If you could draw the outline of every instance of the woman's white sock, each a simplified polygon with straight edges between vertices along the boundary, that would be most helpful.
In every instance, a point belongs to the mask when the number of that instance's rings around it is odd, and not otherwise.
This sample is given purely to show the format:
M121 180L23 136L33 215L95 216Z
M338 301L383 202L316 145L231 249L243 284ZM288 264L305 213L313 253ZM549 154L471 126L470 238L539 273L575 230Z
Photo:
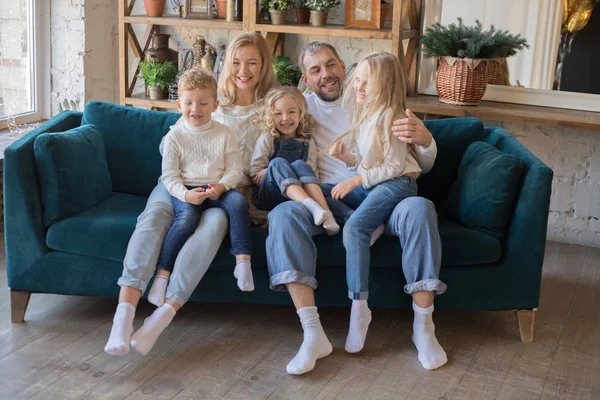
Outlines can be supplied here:
M106 353L118 356L124 356L129 352L130 348L129 342L133 331L133 321L135 314L135 307L131 304L126 302L122 302L118 304L113 320L113 323L108 341L104 349Z
M350 323L349 330L345 346L345 350L350 353L358 353L363 349L369 325L372 319L371 313L366 300L353 300L351 310Z
M287 365L286 369L289 374L300 375L313 370L318 359L323 358L331 354L333 349L331 344L327 338L321 325L316 306L311 307L304 307L297 310L302 326L304 333L304 340L297 354Z
M250 261L245 260L237 261L234 271L234 276L237 280L237 285L241 291L254 291L254 285L253 278Z
M413 302L414 317L413 330L413 335L412 339L418 351L418 358L423 367L428 370L433 370L438 368L447 363L447 355L439 343L435 335L435 327L432 319L432 315L434 308L432 304L430 307L424 308L420 307Z
M308 198L301 202L311 213L313 217L314 223L316 225L320 225L324 223L326 211L312 198Z
M323 227L326 231L328 235L334 235L338 234L340 230L340 226L337 223L334 217L332 212L326 209L323 223Z
M145 355L151 350L159 336L170 323L175 315L177 313L170 304L166 303L157 308L150 317L146 319L143 326L136 332L132 335L130 343L132 348L140 354Z
M169 278L165 276L161 275L156 275L148 296L148 301L152 304L156 305L158 308L164 304L167 288L169 282Z

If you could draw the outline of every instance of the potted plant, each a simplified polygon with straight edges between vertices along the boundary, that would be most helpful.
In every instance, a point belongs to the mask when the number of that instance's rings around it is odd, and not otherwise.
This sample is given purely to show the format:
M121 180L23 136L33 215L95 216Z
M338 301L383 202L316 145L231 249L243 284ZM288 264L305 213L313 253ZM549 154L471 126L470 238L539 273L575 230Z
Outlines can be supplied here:
M158 100L166 98L168 93L168 88L176 79L177 71L174 65L171 61L161 62L142 61L140 64L140 73L137 78L142 79L149 88L150 98L152 100Z
M328 12L332 9L341 4L340 0L306 0L306 4L311 11L310 13L311 15L310 19L311 25L316 26L323 26L326 24Z
M288 10L293 9L295 6L296 0L268 0L268 8L271 19L272 24L276 25L285 24L286 22Z
M485 93L488 79L488 61L503 56L514 55L518 51L528 46L526 40L519 35L513 35L505 30L496 30L494 26L484 31L481 23L477 20L474 26L465 26L460 17L457 24L443 25L435 23L427 29L421 40L425 57L434 57L438 59L439 65L436 77L436 88L442 102L460 105L476 105L481 99Z
M387 19L387 15L388 15L391 8L390 4L385 1L387 0L381 0L380 13L380 27L383 28L384 26L385 20Z
M166 0L144 0L144 4L146 11L147 16L152 17L161 17L163 13L166 2Z
M290 63L290 58L286 56L277 56L273 63L273 67L275 75L278 81L281 85L288 86L297 86L299 82L300 78L302 74L299 66L294 64Z
M295 9L296 17L296 22L299 24L308 24L310 20L310 9L306 6L307 1L305 0L297 0L296 3L296 11Z
M226 7L227 0L216 0L217 14L219 19L225 19L226 17L226 13L227 5Z

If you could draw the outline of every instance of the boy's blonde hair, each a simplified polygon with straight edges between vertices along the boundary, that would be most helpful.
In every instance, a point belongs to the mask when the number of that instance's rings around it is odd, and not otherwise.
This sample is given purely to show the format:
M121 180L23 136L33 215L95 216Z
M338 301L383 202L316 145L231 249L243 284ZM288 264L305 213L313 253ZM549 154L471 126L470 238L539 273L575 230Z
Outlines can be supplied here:
M361 59L354 71L345 84L343 104L353 104L353 117L350 130L335 141L332 145L350 136L352 145L355 141L361 124L369 117L380 111L375 126L377 130L376 141L380 156L378 163L371 168L381 165L391 149L391 142L394 138L391 131L384 132L385 126L391 128L393 121L406 117L406 77L404 69L397 57L385 51L378 51L370 54ZM368 101L364 106L357 103L354 88L354 75L362 63L366 63L369 69L369 76L366 90ZM384 134L387 139L387 149L383 148L382 138Z
M241 33L228 45L224 59L223 69L219 77L219 84L218 95L220 103L223 107L228 107L234 104L236 91L235 78L233 75L233 61L235 52L241 47L250 46L254 46L259 52L262 62L261 70L257 85L255 89L254 98L255 102L263 98L270 88L278 86L273 70L271 53L268 47L266 40L257 32Z
M299 124L296 130L296 135L307 136L310 134L311 122L311 117L308 113L308 108L306 100L300 91L295 87L287 86L270 89L261 103L253 118L253 123L263 131L277 139L280 137L280 133L275 127L274 121L275 117L274 106L275 102L285 97L290 97L294 99L297 105L299 116Z
M213 73L206 69L195 67L185 72L180 78L178 84L178 94L181 95L185 91L201 89L207 89L211 91L216 100L217 94L217 82Z

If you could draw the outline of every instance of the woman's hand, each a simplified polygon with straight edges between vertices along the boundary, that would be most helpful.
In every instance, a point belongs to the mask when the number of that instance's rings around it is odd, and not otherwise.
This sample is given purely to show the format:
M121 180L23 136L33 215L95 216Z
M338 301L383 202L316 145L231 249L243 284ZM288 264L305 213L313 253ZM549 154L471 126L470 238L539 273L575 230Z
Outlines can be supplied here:
M185 192L185 201L191 204L195 205L199 205L203 203L209 196L205 189L201 187L193 189L192 189Z
M352 178L347 179L341 182L334 186L331 192L332 197L335 201L341 199L358 187L362 185L362 177L359 175Z
M206 192L211 200L217 200L226 190L224 185L219 183L215 184L211 184L207 185L210 187L206 190Z
M409 144L413 144L418 146L428 148L431 144L433 139L432 135L419 118L409 109L406 109L407 118L397 120L393 122L392 131L393 135L397 137L400 140Z
M264 180L267 170L268 169L264 169L252 176L252 181L256 186L260 187L262 184Z

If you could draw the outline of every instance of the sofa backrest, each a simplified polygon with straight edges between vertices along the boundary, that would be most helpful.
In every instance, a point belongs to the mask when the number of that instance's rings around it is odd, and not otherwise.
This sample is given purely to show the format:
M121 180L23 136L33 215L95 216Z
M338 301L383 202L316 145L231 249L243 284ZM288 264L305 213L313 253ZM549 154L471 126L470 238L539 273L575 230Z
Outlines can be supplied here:
M159 145L161 140L181 115L170 112L153 111L117 105L111 103L92 101L86 105L84 110L82 124L95 124L103 136L105 145L106 155L114 192L148 196L156 185L161 174L161 156L159 152Z
M438 210L442 210L451 186L456 179L463 154L472 142L485 140L484 127L481 121L475 118L449 118L451 119L431 120L424 121L425 126L429 129L436 141L438 151L435 163L430 172L421 176L418 182L418 194L433 201Z

